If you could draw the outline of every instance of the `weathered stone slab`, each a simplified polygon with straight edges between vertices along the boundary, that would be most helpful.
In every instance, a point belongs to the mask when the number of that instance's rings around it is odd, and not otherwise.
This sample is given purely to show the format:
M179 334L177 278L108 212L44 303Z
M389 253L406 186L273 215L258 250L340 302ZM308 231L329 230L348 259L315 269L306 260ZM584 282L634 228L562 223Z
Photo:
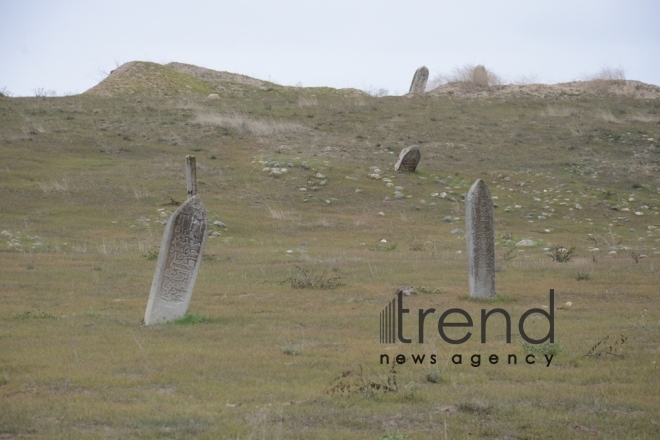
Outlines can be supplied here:
M427 67L423 66L418 68L415 73L410 87L409 94L421 94L425 92L426 87L429 75L429 71Z
M208 222L205 208L199 197L195 195L190 198L177 209L169 220L164 232L144 320L145 325L167 322L185 317L192 294L197 274L199 270L208 233Z
M489 87L489 83L487 71L483 65L479 65L475 67L472 76L472 80L475 85L486 88Z
M468 276L470 297L482 298L495 297L496 293L495 286L495 236L493 210L493 205L490 192L483 180L479 179L471 186L466 199L466 234L468 265Z
M414 172L421 158L421 152L417 146L410 146L402 149L393 170L397 171Z

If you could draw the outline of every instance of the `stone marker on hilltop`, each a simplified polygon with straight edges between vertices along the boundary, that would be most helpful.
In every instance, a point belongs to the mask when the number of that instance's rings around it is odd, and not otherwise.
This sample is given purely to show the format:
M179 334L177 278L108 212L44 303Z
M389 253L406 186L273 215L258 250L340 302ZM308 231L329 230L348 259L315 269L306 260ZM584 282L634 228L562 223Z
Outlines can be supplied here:
M489 87L489 83L487 71L483 65L479 65L475 67L475 68L472 74L472 80L475 85L486 88Z
M418 68L415 73L410 87L409 94L421 94L425 92L426 87L429 75L429 71L427 67L423 66Z
M417 146L410 146L403 149L402 150L394 167L395 171L414 172L421 158L421 152Z
M192 294L197 274L199 270L208 233L208 221L204 206L196 192L196 163L194 156L187 156L187 171L186 169L188 199L173 213L168 222L164 232L144 320L145 325L167 322L185 317Z
M493 205L490 192L483 180L479 179L471 186L466 199L466 234L468 265L468 276L470 296L477 298L491 298L496 296L495 283L495 237L493 211Z

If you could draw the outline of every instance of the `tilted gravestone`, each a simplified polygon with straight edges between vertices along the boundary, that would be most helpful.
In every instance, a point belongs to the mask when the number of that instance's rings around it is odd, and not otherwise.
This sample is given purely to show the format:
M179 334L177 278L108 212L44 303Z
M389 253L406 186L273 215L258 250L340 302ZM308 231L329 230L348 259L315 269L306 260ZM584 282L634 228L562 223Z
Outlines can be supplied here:
M472 80L475 85L486 88L489 87L489 83L487 71L483 65L479 65L475 67L475 68L472 74Z
M495 297L495 237L493 211L493 205L490 192L483 180L479 179L471 186L466 199L466 232L469 288L471 297L482 298Z
M426 87L429 75L429 71L427 67L423 66L418 68L415 73L410 87L409 94L421 94L425 92Z
M173 213L168 222L164 232L144 320L145 325L167 322L185 317L192 294L197 274L199 270L208 233L208 222L205 208L196 192L195 169L195 157L187 156L187 184L189 198Z
M421 152L417 146L410 146L403 149L402 150L394 167L395 171L414 172L421 158Z

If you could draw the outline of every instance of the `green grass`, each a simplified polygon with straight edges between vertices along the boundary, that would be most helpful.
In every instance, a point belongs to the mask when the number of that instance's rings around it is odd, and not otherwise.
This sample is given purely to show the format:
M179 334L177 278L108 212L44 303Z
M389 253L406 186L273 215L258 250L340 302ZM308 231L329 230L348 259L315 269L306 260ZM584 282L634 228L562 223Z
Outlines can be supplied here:
M660 310L658 295L660 220L657 142L660 132L654 120L630 115L658 115L658 102L623 98L577 97L551 102L539 98L371 97L350 91L233 85L220 90L200 79L174 76L156 85L171 95L142 88L143 76L121 85L131 91L127 96L102 97L91 94L58 98L3 98L0 102L0 421L0 434L8 438L377 438L388 436L411 438L495 438L658 438ZM185 197L185 157L197 155L198 188L211 222L221 220L228 228L210 228L221 235L209 237L188 315L178 324L143 327L142 322L165 221ZM464 234L450 234L452 228L466 229L462 196L478 177L485 181L496 200L497 299L481 302L468 298ZM525 310L547 306L549 289L555 289L555 342L562 351L550 365L526 365L516 323ZM378 344L379 315L401 285L418 286L419 295L404 298L410 311L404 332L410 338L417 329L417 309L438 309L426 320L424 344ZM406 363L397 367L398 392L326 394L332 380L345 374L366 383L387 383L391 365L380 365L380 354L407 356ZM446 343L437 335L437 313L452 307L464 308L475 320L472 339L458 347ZM417 173L400 176L391 169L401 148L416 144L423 152ZM504 322L497 314L488 321L488 343L479 343L480 309L505 308L511 314L513 343L506 344ZM314 280L341 279L336 288L292 288L291 279L303 279L299 266ZM533 315L524 323L528 335L539 339L547 330L547 323ZM199 123L199 115L245 118L242 125ZM545 253L559 246L575 249L569 261L557 263ZM414 365L410 354L437 355L437 364ZM292 124L303 129L259 131L260 124ZM263 169L277 161L289 171L273 178ZM371 165L383 170L381 180L368 178ZM510 249L527 237L538 245ZM481 366L472 368L469 357L481 355ZM603 119L600 110L612 113L619 123ZM627 340L609 350L615 334ZM395 186L403 187L404 198L394 200ZM455 353L463 354L463 365L451 363ZM516 354L518 365L506 364L508 354ZM206 92L220 94L219 100L205 100ZM173 93L189 83L193 92ZM495 366L487 360L493 353L501 359ZM635 263L629 253L646 254Z

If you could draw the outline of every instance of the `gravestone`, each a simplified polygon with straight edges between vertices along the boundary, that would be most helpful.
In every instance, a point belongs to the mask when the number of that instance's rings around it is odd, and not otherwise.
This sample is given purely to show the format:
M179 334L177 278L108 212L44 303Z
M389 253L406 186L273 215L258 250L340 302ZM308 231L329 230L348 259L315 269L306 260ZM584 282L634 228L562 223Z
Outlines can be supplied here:
M185 317L192 294L197 274L199 270L208 233L208 222L205 207L196 192L195 169L195 157L187 156L187 182L189 198L173 213L166 226L163 236L144 320L145 325L167 322Z
M487 71L483 65L479 65L475 67L472 76L472 80L475 85L486 88L489 87L489 83Z
M415 73L410 87L409 94L421 94L425 92L426 87L429 75L429 71L427 67L423 66L418 68Z
M414 172L421 158L421 152L417 146L410 146L403 149L402 150L394 167L394 171Z
M471 186L466 199L466 234L468 265L468 276L470 296L478 298L488 298L495 297L495 237L493 211L493 205L490 192L483 180L479 179Z

